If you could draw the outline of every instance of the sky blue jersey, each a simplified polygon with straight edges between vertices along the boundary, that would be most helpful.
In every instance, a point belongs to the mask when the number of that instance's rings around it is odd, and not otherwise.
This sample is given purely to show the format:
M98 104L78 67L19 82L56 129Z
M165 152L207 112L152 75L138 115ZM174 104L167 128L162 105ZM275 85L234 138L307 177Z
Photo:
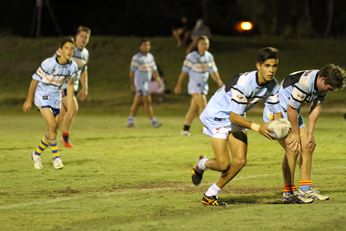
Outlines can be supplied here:
M137 52L132 58L130 66L130 71L134 72L134 78L135 86L137 90L148 90L149 88L149 81L150 81L152 77L152 73L157 70L157 66L155 62L154 56L150 53L144 54L140 52Z
M67 63L63 65L58 63L56 55L46 59L42 62L40 66L33 75L31 78L38 81L37 87L35 93L35 105L40 106L49 106L47 105L40 105L43 103L39 100L48 100L47 103L51 106L55 108L60 108L61 95L61 91L63 83L71 78L76 78L78 70L77 64L72 60Z
M198 93L207 95L209 88L208 83L209 73L213 73L218 71L216 64L215 64L213 55L207 51L202 55L195 50L187 55L185 59L183 64L182 71L188 74L189 78L188 89L188 93L191 94Z
M200 118L204 124L209 123L221 124L224 126L231 124L229 117L231 112L244 116L246 112L262 99L271 109L275 113L280 111L279 99L278 97L279 87L275 78L264 85L260 86L257 81L257 71L253 71L251 72L241 73L237 75L227 84L219 89L212 97L209 101L206 107L200 116Z
M285 112L289 106L299 111L301 106L304 101L309 103L315 101L322 102L325 98L325 94L322 94L317 91L316 83L317 77L319 70L302 70L304 71L299 71L292 73L288 76L282 81L279 93L280 105Z

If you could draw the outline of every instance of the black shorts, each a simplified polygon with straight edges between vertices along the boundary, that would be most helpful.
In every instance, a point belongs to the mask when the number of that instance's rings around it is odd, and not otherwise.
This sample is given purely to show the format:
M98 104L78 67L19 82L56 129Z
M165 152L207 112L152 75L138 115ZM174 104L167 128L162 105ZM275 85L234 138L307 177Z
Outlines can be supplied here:
M63 89L62 92L62 97L68 96L67 95L67 89ZM77 96L78 91L74 91L74 96L78 97Z

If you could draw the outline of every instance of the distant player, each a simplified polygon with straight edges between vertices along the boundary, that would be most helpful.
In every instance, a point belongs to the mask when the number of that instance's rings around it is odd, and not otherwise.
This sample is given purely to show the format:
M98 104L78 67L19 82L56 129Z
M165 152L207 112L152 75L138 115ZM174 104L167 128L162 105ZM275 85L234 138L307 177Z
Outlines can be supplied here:
M88 92L88 68L87 66L89 58L89 52L86 48L90 38L91 32L89 28L84 26L80 26L77 30L76 37L74 52L72 59L77 63L78 67L78 72L76 77L74 81L74 91L73 102L68 108L66 94L67 96L67 84L64 84L62 88L63 90L62 107L60 119L60 123L62 127L62 142L64 146L68 148L72 148L73 144L71 143L69 138L70 134L70 130L72 123L76 116L79 108L77 98L76 98L79 86L79 82L81 82L81 89L78 94L78 100L83 101L87 98Z
M34 162L34 167L37 169L42 169L43 167L41 160L41 153L49 146L51 147L53 163L53 167L56 169L60 169L64 166L60 157L56 140L58 125L58 119L61 106L61 95L62 91L61 88L64 82L68 79L67 98L67 103L68 105L73 103L73 79L76 75L78 70L77 64L71 60L74 50L74 38L67 38L60 41L60 47L61 51L59 55L48 58L42 62L40 66L34 74L33 74L26 100L23 105L23 112L29 112L32 106L33 100L35 105L39 110L47 125L47 130L41 140L40 144L32 154L32 158Z
M129 75L131 83L131 89L135 94L133 102L128 119L127 127L131 128L135 127L135 117L138 109L143 101L144 111L148 116L150 120L151 124L153 128L157 128L161 126L157 119L154 117L154 113L152 107L152 102L149 89L149 83L153 77L155 79L160 83L161 82L156 63L155 64L154 56L150 53L151 45L150 41L146 39L141 39L139 46L139 52L135 54L132 58L131 62Z
M191 136L190 127L192 123L195 116L200 114L206 106L207 102L206 96L208 93L209 88L208 83L209 73L213 79L217 84L219 88L224 84L220 78L216 64L215 64L213 55L208 51L209 47L209 39L205 36L200 36L197 41L197 50L190 53L186 56L179 78L174 90L176 94L180 94L182 90L182 86L185 78L189 75L188 93L192 96L189 109L185 116L185 123L182 130L181 134L185 136Z
M192 180L193 184L197 185L201 182L204 171L208 169L221 172L220 177L208 189L202 197L202 204L210 206L224 206L228 204L218 199L218 195L224 186L235 177L246 164L247 154L247 133L246 128L250 128L267 138L271 139L270 132L267 128L267 124L260 125L249 120L245 117L246 112L262 98L270 106L272 111L277 113L275 117L280 118L280 108L277 93L279 88L274 77L278 66L277 48L267 47L258 51L257 56L256 70L238 74L225 86L220 88L212 97L204 110L200 116L200 119L204 125L203 133L211 137L211 143L214 154L214 158L210 159L204 156L200 157L193 169ZM230 150L231 157L228 155Z
M294 184L294 179L296 162L299 155L300 160L300 177L298 194L306 198L310 202L317 200L328 200L329 196L320 194L320 192L314 189L311 175L312 169L312 157L316 144L314 138L314 132L317 120L321 110L321 104L328 92L345 87L345 70L334 64L325 65L321 70L310 70L298 71L291 74L284 79L280 88L279 94L281 110L283 117L288 119L292 126L292 131L285 140L279 140L280 145L284 148L285 152L282 167L284 182L283 196L282 200L286 203L301 203L301 201L297 201L294 192L296 188ZM306 128L300 111L301 107L304 102L311 103L308 119L309 123ZM264 121L267 122L272 119L272 110L266 105L264 112Z

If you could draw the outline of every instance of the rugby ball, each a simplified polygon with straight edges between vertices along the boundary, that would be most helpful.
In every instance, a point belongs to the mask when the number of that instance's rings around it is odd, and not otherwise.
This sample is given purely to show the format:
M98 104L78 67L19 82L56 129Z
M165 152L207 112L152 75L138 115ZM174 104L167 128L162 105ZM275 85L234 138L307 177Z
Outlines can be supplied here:
M289 134L291 130L291 126L290 122L286 119L280 118L280 119L269 122L268 126L268 130L271 131L272 135L272 138L277 140L286 138L288 134Z

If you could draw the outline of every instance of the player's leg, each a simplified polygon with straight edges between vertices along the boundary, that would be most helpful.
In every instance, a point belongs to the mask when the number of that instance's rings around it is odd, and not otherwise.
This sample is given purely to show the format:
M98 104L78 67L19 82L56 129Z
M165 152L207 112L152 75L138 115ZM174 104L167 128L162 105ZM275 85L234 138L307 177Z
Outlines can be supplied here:
M198 113L201 114L204 109L205 108L207 104L207 100L205 95L201 94L196 94L194 95L193 95L195 102L197 105L198 109Z
M182 130L181 134L185 136L189 136L191 135L190 130L191 125L194 118L197 115L198 111L198 106L194 97L194 95L192 95L189 108L185 116L185 122L183 126L183 130Z
M147 115L148 116L153 127L153 128L157 128L161 126L161 125L154 116L154 114L152 106L152 102L150 94L143 96L143 98L144 110Z
M302 152L300 156L300 163L299 161L300 170L299 193L305 197L320 200L328 200L330 196L320 194L320 192L314 189L313 186L311 171L312 171L312 163L313 153L315 148L315 144L313 140L313 142L309 142L308 138L308 134L306 128L304 127L300 129L300 135L302 150Z
M69 139L70 131L71 126L78 112L79 108L78 102L76 97L74 96L73 95L73 100L71 105L67 108L67 97L63 97L62 99L62 103L67 110L65 114L58 117L62 117L62 137L63 145L68 148L72 148L73 146Z
M138 109L142 101L142 97L143 96L135 94L134 99L130 109L130 114L129 114L127 127L129 128L133 128L135 125L135 117Z
M58 118L54 117L56 116L53 112L51 108L41 108L40 110L41 114L45 121L47 125L47 127L46 138L47 142L51 148L52 155L53 165L54 168L59 169L63 167L63 166L58 149L57 141L56 140L57 136L58 122Z

